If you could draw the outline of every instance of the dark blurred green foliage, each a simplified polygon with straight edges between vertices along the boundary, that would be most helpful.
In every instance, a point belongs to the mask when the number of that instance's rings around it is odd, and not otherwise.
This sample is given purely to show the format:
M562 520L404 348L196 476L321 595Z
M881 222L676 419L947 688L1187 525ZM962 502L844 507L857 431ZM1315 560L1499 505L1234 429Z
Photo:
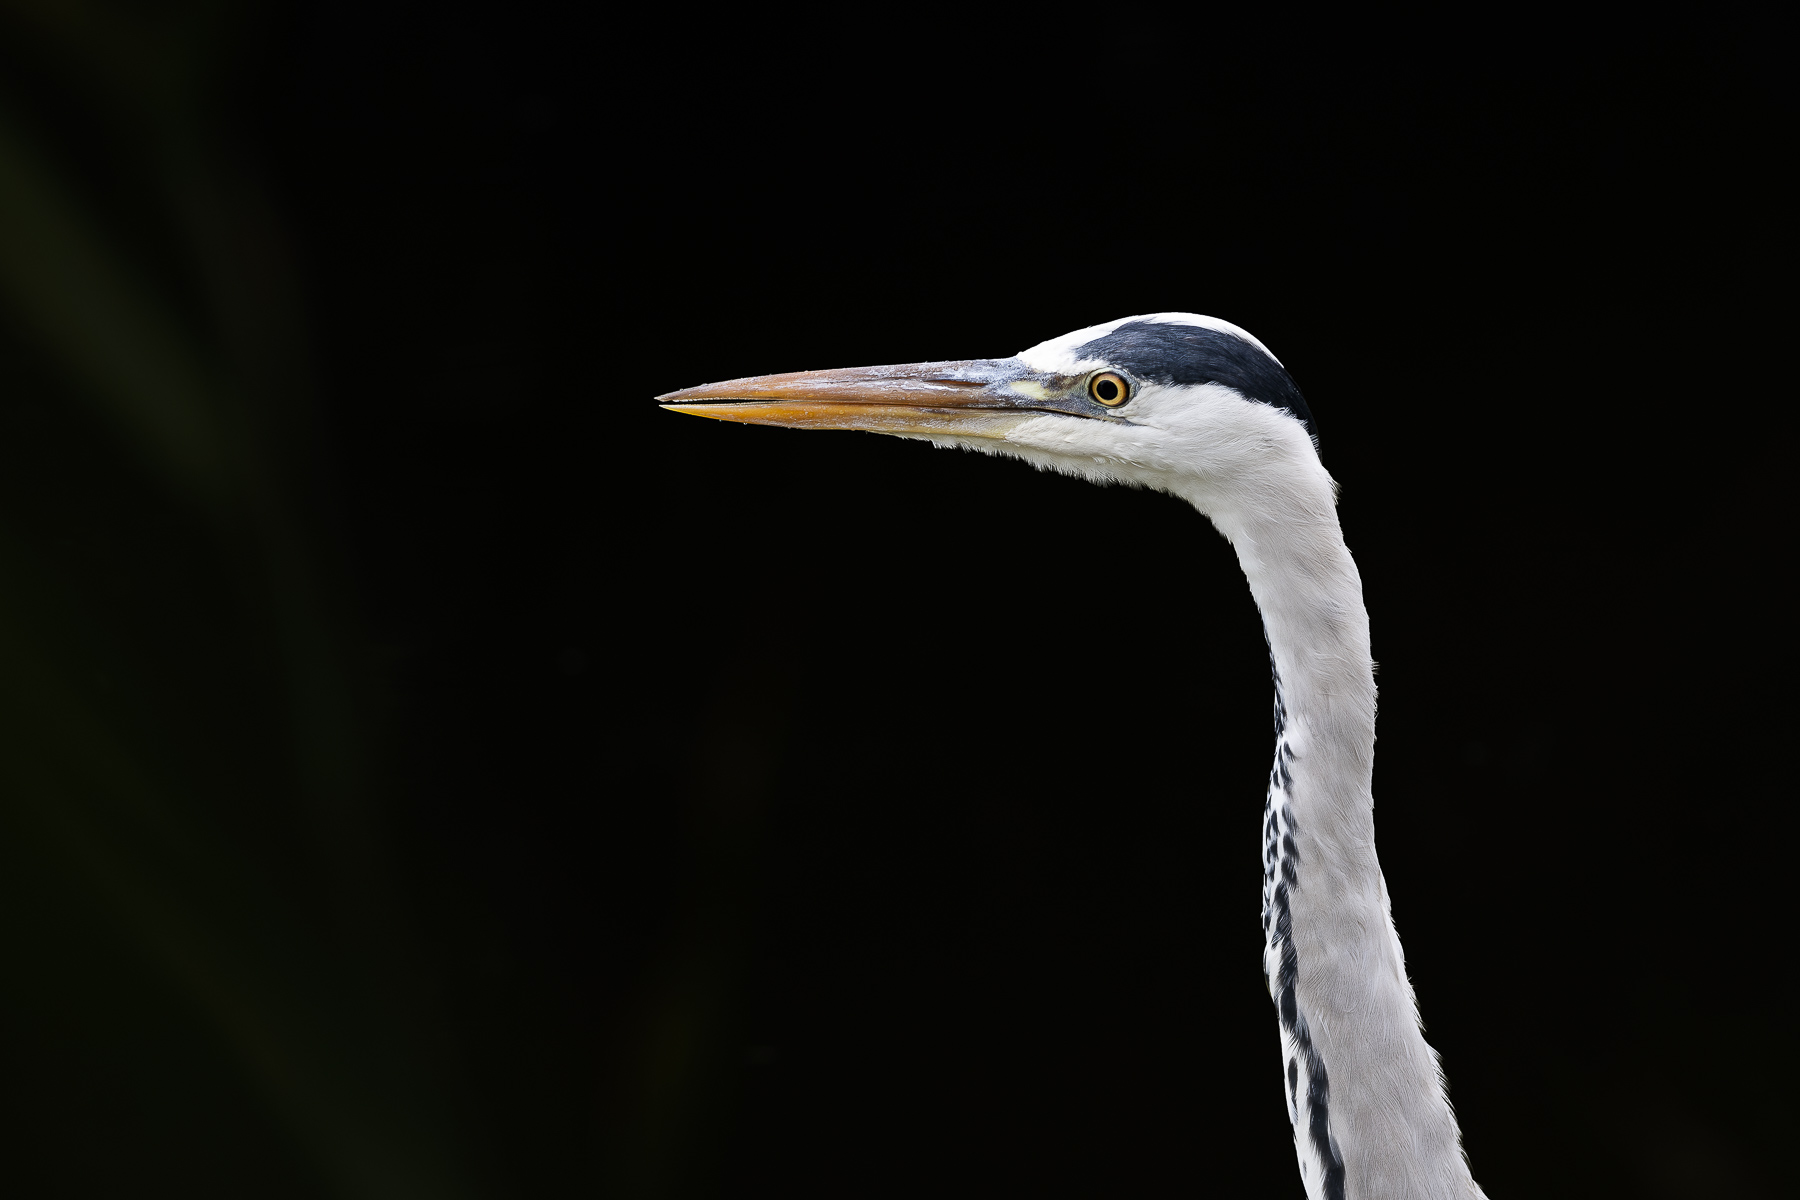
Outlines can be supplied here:
M750 1045L743 1002L756 926L768 795L786 730L793 682L782 666L747 657L726 665L707 705L698 712L683 805L685 854L673 921L654 961L648 965L635 1003L620 1022L604 1121L609 1180L622 1196L698 1196L728 1193L724 1155L730 1149L745 1068L774 1050Z
M220 2L143 6L27 1L6 6L0 116L0 912L0 1070L6 1107L0 1188L13 1195L453 1197L472 1193L469 1143L453 1117L456 1080L384 858L378 791L361 733L368 711L331 556L307 524L316 502L304 343L276 220L232 148L228 69L256 14Z

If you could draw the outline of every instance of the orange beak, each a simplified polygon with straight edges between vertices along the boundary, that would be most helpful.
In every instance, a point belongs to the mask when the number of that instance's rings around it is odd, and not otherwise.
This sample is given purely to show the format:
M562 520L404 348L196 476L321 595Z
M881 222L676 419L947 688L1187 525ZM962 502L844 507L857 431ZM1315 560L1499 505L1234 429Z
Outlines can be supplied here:
M1039 374L1015 359L938 362L778 374L734 380L683 390L656 397L665 409L723 420L798 428L863 430L902 435L1001 438L1020 423L1044 412L1091 417L1077 380Z

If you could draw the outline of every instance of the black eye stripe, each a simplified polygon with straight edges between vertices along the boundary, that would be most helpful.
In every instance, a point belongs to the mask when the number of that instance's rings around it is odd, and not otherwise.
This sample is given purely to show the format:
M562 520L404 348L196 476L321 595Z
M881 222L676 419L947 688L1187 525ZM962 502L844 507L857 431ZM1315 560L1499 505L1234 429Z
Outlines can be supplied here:
M1111 333L1073 349L1075 358L1113 363L1139 381L1183 385L1218 383L1235 389L1247 399L1282 409L1301 422L1310 435L1315 433L1311 413L1290 376L1267 352L1232 334L1200 326L1134 321L1119 326Z

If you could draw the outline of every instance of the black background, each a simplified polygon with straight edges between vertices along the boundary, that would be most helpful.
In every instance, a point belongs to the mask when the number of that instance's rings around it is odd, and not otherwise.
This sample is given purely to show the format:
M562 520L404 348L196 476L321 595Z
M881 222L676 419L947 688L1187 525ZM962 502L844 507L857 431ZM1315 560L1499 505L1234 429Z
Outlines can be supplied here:
M1268 665L1255 610L1227 545L1180 502L872 435L818 435L680 419L649 400L679 386L768 371L1011 354L1047 337L1132 312L1203 311L1249 328L1282 358L1311 403L1372 614L1382 704L1376 788L1383 863L1431 1043L1441 1052L1475 1174L1493 1196L1776 1196L1786 1184L1795 1048L1785 1006L1790 728L1784 275L1791 265L1781 164L1795 98L1766 28L1475 19L1454 26L1071 13L1001 30L926 11L837 19L589 14L377 3L300 5L249 23L216 95L228 158L267 193L303 306L316 433L305 513L337 575L368 693L384 869L454 1101L443 1123L475 1193L771 1196L1299 1194L1260 955L1258 821L1270 746ZM270 1129L216 1189L279 1177L298 1195L330 1193L277 1105L238 1118ZM142 1117L72 1102L39 1123L133 1146ZM205 1099L146 1176L203 1195L179 1149L217 1125ZM80 161L109 161L101 135L47 116ZM100 181L119 227L131 228L133 192Z

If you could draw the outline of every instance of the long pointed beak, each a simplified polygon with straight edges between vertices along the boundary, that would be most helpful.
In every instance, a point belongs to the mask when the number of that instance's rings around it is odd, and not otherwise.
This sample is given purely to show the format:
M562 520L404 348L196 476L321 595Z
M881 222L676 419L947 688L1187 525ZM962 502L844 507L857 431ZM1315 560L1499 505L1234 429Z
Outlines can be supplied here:
M1039 374L1015 359L955 361L788 373L733 380L674 392L656 398L664 408L720 420L801 428L866 430L893 434L940 435L1004 439L1009 430L1043 411L1090 417L1085 408L1097 408L1070 387L1077 381Z

